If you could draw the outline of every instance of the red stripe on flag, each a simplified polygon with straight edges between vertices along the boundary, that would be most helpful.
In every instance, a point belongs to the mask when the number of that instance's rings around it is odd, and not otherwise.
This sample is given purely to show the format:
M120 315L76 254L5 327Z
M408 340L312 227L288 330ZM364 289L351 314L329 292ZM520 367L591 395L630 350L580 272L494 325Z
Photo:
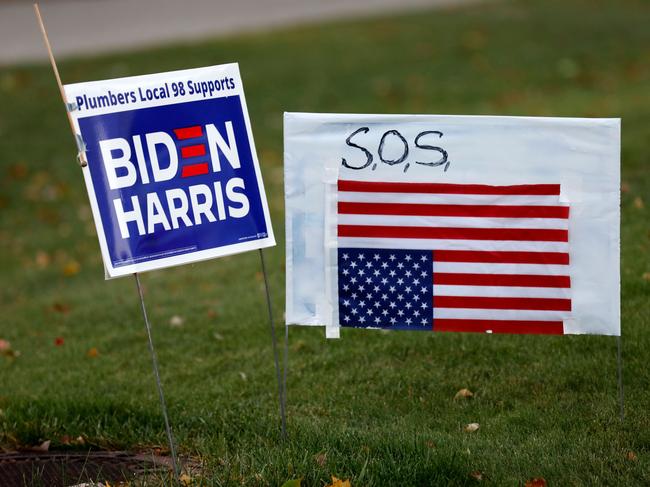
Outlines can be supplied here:
M528 310L557 311L571 311L571 299L547 298L496 297L454 296L433 296L433 308L453 308L476 309Z
M209 172L208 164L204 162L204 163L193 164L184 166L182 170L182 174L181 177L184 178L189 177L206 174Z
M567 219L569 215L569 206L523 206L501 205L460 205L426 204L386 203L344 202L338 202L338 213L343 214L393 215L430 216L486 217L523 218L544 218Z
M338 237L400 238L417 239L452 239L467 240L532 241L568 242L568 231L553 229L519 229L505 228L501 229L483 228L413 227L379 226L360 225L338 225Z
M338 191L359 192L411 193L463 194L486 195L560 195L560 184L539 184L498 186L474 184L419 183L378 182L338 180Z
M188 158L200 156L204 156L206 153L205 144L195 144L197 145L192 145L181 148L181 154L182 158Z
M202 126L190 126L192 127L181 128L173 130L178 140L183 140L193 138L201 137L203 133Z
M562 321L528 321L506 320L480 320L458 319L434 319L433 326L433 331L454 332L485 332L489 330L494 333L536 334L563 334L563 325Z
M526 287L563 288L570 288L570 276L546 275L527 275L505 274L476 274L454 273L438 273L434 272L433 280L435 285L457 285L480 286L503 286Z
M569 254L557 252L534 252L512 251L488 251L442 250L436 250L434 253L434 261L439 262L456 262L479 263L510 263L533 264L546 264L569 265Z

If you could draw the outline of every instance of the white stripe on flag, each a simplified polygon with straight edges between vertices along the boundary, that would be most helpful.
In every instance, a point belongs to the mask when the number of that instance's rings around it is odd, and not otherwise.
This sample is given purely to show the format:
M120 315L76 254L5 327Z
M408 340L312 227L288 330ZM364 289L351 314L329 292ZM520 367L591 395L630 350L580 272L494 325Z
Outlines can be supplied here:
M548 311L526 310L481 309L446 308L434 307L433 316L434 314L434 330L435 328L435 319L466 319L499 320L513 320L556 321L566 319L570 313L566 311Z
M568 229L568 219L522 218L471 217L451 217L395 215L338 214L338 224L355 225L372 225L406 227L436 227L459 228L517 228L540 229Z
M409 193L354 192L338 191L338 201L351 202L397 203L435 204L456 205L494 205L559 206L557 196L525 195L489 195L455 194Z
M365 248L385 248L427 250L451 250L504 251L562 252L566 254L569 250L568 242L547 242L513 241L467 240L412 239L357 237L337 237L338 247Z
M528 297L568 299L571 297L570 289L566 288L550 288L528 287L494 286L476 286L454 285L434 285L433 290L434 300L436 296L456 296L479 297Z
M569 276L569 266L565 265L537 264L508 264L448 262L437 262L435 259L435 251L433 265L435 273L454 273L477 274L510 274L533 275L548 275Z

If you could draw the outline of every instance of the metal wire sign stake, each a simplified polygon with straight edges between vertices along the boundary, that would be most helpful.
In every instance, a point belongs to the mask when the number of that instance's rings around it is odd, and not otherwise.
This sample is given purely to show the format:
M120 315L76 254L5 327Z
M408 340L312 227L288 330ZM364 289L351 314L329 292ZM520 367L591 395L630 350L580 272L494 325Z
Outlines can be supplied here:
M284 380L281 379L281 372L279 362L279 356L272 310L272 306L263 250L259 249L261 264L264 280L269 319L270 331L272 340L275 368L278 387L279 403L281 422L282 439L287 439L286 422L286 380L287 356L288 338L285 332L285 346L284 369Z
M620 420L622 424L624 420L624 397L623 374L622 351L622 342L620 333L617 337L617 368L618 384L619 394Z
M169 418L158 367L157 357L152 337L151 327L147 315L144 299L143 292L138 274L134 273L136 283L140 300L143 317L147 331L149 351L151 355L153 370L165 425L166 433L170 449L175 478L180 485L180 470L176 452L174 439L170 425Z

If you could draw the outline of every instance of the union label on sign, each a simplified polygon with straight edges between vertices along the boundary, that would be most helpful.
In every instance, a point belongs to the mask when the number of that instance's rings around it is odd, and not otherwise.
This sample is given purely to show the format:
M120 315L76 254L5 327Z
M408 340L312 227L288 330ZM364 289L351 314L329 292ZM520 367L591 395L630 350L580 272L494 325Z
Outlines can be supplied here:
M124 78L66 85L65 91L80 147L85 153L88 164L83 170L107 275L113 277L183 264L275 245L266 197L255 149L242 83L237 63L218 66Z

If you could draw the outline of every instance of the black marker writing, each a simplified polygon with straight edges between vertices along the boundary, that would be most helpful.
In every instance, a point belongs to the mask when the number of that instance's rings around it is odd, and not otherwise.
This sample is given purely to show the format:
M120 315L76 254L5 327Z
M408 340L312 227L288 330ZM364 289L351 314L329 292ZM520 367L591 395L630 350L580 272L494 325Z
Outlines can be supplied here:
M381 162L387 165L392 166L398 165L404 163L408 158L410 154L410 148L407 140L398 130L392 129L383 133L377 148L377 153ZM419 133L415 138L414 143L417 149L440 152L441 158L435 161L426 162L420 161L414 161L416 164L431 167L444 166L444 171L447 171L450 163L447 151L441 147L424 143L420 140L427 135L437 135L440 139L444 135L441 131L431 130L427 130ZM342 158L342 165L347 168L355 170L362 170L372 165L371 170L376 171L378 164L373 162L374 158L372 152L368 149L357 143L352 142L352 138L361 133L366 134L370 132L370 127L361 127L350 134L345 141L346 145L353 147L362 151L366 158L365 163L358 165L352 165L344 158ZM390 140L389 136L394 139L398 139L402 146L402 151L400 156L394 159L385 158L385 144ZM403 168L403 172L407 172L412 163L406 162Z
M366 133L370 132L368 127L362 127L353 132L346 140L346 145L357 148L361 150L365 153L367 159L364 165L360 166L353 166L349 165L345 158L342 158L342 165L347 168L356 170L360 170L365 168L369 166L373 161L373 157L371 153L366 149L352 142L351 143L351 138L361 132Z
M444 170L446 171L449 165L448 158L448 154L445 150L440 147L426 144L420 144L419 142L421 137L431 134L437 134L440 139L443 135L443 133L439 131L423 131L416 137L415 142L416 147L427 150L432 150L440 152L442 154L442 158L437 161L433 162L424 162L416 161L416 164L425 165L425 166L434 167L440 166L446 164Z
M378 149L378 153L381 161L389 165L393 165L402 163L407 157L409 153L409 147L407 142L405 138L396 130L389 130L382 135ZM396 135L402 142L404 146L404 150L402 156L395 160L385 159L383 156L383 150L386 137L391 134Z

